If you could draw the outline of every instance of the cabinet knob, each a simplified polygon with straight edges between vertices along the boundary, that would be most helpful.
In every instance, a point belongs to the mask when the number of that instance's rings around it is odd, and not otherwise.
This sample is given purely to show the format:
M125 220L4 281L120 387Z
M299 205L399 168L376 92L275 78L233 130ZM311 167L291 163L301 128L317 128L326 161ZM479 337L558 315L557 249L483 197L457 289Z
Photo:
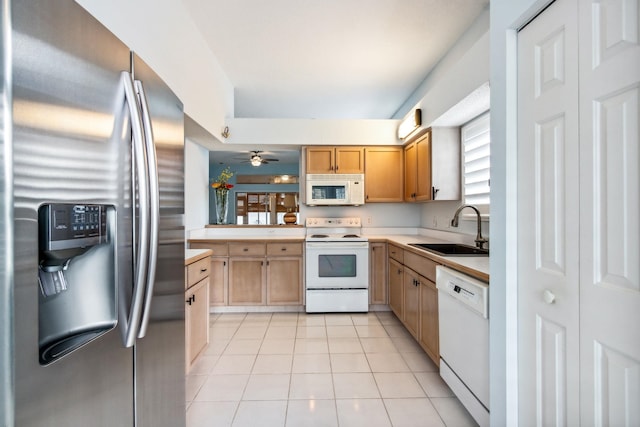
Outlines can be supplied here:
M203 273L207 271L207 268L202 268L200 271Z
M287 250L287 249L288 248L285 247L281 248L281 252L282 250L283 252Z
M553 304L555 301L555 294L549 290L545 290L543 293L543 299L546 304Z
M248 248L243 248L243 252L248 252Z

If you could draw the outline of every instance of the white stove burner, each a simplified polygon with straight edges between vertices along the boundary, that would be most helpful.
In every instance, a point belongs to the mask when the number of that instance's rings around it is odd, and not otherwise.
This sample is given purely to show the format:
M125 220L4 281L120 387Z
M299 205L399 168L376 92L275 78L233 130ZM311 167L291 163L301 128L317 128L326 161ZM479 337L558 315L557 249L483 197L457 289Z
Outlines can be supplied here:
M306 224L307 230L306 241L311 242L365 242L369 240L361 235L361 222L360 218L354 217L349 218L306 218Z

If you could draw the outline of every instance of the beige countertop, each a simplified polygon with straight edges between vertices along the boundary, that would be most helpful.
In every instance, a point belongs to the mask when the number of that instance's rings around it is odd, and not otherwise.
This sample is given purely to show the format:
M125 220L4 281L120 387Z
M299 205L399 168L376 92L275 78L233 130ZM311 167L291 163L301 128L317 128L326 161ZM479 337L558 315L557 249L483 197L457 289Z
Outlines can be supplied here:
M209 249L185 249L185 265L188 265L198 261L204 258L211 256L214 253Z
M263 241L267 242L272 241L304 241L305 237L303 236L289 236L267 235L256 235L252 236L246 235L237 235L231 234L229 235L224 235L213 237L189 238L187 242L215 242L238 241Z
M381 233L379 234L364 234L372 241L381 241L394 244L441 264L470 275L486 282L489 282L489 257L473 256L442 256L410 246L409 243L451 243L449 239L421 234L394 234ZM245 234L233 234L232 233L215 236L210 235L189 238L189 242L210 242L247 241L304 241L304 235L290 235L280 236L275 233L267 235L265 234L251 235ZM189 248L187 251L198 251ZM198 261L196 259L190 262Z
M490 266L489 261L489 257L485 256L440 256L436 254L410 246L409 243L450 243L450 241L423 235L414 234L410 235L366 235L372 241L385 241L399 246L406 250L409 250L415 253L428 258L436 262L452 268L475 277L489 283L489 272Z

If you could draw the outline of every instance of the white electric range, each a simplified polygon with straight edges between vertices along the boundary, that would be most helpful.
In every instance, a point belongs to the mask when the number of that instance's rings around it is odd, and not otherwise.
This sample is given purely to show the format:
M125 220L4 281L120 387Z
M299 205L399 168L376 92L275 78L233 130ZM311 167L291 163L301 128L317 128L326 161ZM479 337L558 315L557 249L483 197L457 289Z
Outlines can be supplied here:
M306 312L367 312L369 305L368 289L369 285L369 240L361 235L361 219L356 217L348 218L306 218L307 231L306 236Z

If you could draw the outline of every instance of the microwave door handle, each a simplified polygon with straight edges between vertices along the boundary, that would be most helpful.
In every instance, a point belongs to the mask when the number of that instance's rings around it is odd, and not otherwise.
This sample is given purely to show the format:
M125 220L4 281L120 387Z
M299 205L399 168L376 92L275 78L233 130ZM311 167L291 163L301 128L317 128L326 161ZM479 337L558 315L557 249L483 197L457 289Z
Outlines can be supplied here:
M146 154L144 146L144 135L141 112L130 73L125 71L121 74L128 108L131 117L132 135L132 159L134 174L134 178L138 182L132 182L132 208L134 212L133 217L135 218L136 199L140 218L137 224L138 236L135 244L134 263L134 278L131 305L128 318L125 325L124 342L124 347L132 347L135 343L140 323L140 318L144 296L144 286L147 265L145 261L148 257L149 225L148 185L147 176L148 175ZM138 190L136 198L136 183ZM134 238L136 230L133 230Z

